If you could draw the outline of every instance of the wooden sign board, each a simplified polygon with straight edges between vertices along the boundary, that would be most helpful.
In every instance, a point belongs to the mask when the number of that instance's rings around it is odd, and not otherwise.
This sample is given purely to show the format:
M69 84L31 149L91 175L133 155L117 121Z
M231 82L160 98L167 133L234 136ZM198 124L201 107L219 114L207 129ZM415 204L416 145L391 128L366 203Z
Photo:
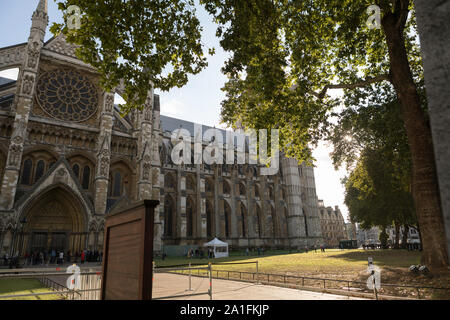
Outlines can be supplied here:
M154 224L154 212L155 208L160 202L156 200L144 200L131 205L125 208L119 209L106 216L105 227L105 235L103 263L103 271L101 295L102 300L151 300L152 296L152 275Z

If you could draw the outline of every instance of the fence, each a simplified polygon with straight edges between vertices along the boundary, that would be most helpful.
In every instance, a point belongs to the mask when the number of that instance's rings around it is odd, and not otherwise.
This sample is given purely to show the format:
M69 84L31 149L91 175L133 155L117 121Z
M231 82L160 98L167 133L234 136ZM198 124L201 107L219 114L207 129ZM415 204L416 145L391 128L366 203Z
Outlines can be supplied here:
M154 268L154 273L175 273L189 276L189 287L187 291L192 291L191 277L193 276L209 278L209 289L205 292L159 297L154 300L198 296L208 294L212 300L212 292L213 279L239 280L271 285L292 287L298 289L327 292L355 296L362 296L369 297L372 293L374 298L387 299L397 298L404 299L411 296L418 299L430 298L430 292L443 292L450 293L450 288L426 286L404 285L382 283L381 289L377 292L373 292L367 289L367 282L345 280L293 275L268 273L260 273L258 262L244 262L242 263L217 263L213 265L230 265L255 264L256 268L255 272L248 271L228 270L221 269L213 270L211 263L206 267L193 267L188 264L188 268L174 267ZM48 268L30 271L18 271L0 272L0 279L37 279L52 291L39 293L15 295L6 295L0 296L0 300L4 299L51 295L59 295L65 299L74 300L100 300L101 272L90 271L80 273L81 286L80 290L70 290L64 285L54 280L57 277L67 277L71 275L64 272L48 272ZM390 293L390 289L406 290L405 295L397 295L383 296Z
M432 292L450 292L450 288L426 286L408 285L382 283L381 290L369 290L367 287L367 282L347 280L324 278L283 274L265 273L260 273L258 261L255 262L212 263L215 265L229 265L252 264L256 264L256 272L246 271L217 269L215 270L211 269L212 276L216 279L235 280L246 281L270 285L292 287L298 289L327 292L350 296L357 296L378 299L405 299L410 298L419 299L430 298ZM195 272L192 268L191 273L181 272L176 272L185 275L203 277L206 275L200 269ZM403 291L403 295L398 294L398 291ZM393 289L397 289L397 292L393 293Z
M206 274L209 278L209 287L208 291L204 292L193 293L177 295L165 296L161 297L153 298L153 300L162 300L172 298L177 298L188 297L199 296L207 294L212 301L212 278L213 280L212 273L212 266L210 263L207 267L196 267L192 268L189 264L189 268L155 268L155 265L153 265L153 274L160 273L167 273L184 274L185 270L189 276L189 287L186 291L192 291L192 280L191 282L192 271L197 270L198 275L200 275L200 271L206 271Z
M1 295L0 300L18 298L37 297L51 295L56 295L61 296L61 299L74 300L100 300L101 276L101 272L90 271L88 272L81 272L79 280L80 282L80 289L71 290L64 285L65 281L71 274L63 272L50 272L40 269L42 270L24 271L20 271L20 274L16 271L4 272L0 273L0 279L35 279L39 281L51 291L35 293L15 295ZM57 278L62 281L58 283Z
M430 298L430 292L434 292L438 291L450 293L450 288L426 286L404 285L382 283L380 290L372 291L367 288L367 282L313 277L281 274L266 273L230 270L213 270L213 275L217 279L235 280L255 282L267 285L281 285L298 289L327 292L341 294L349 296L361 296L370 297L371 294L376 299L390 299L399 298L404 299L409 297L413 297L419 299ZM403 295L394 295L386 296L383 294L392 294L389 289L394 289L409 290Z

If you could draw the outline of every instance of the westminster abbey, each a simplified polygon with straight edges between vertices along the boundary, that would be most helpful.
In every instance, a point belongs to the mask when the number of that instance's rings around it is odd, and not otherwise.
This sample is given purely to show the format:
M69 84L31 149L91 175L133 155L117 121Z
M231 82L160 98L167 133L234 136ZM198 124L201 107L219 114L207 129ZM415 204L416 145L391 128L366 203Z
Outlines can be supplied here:
M159 96L150 91L144 107L124 117L120 116L118 106L114 104L115 94L122 94L119 86L113 93L103 92L99 85L99 75L93 67L84 63L75 56L75 47L65 41L64 36L56 36L45 43L44 38L48 23L47 0L40 0L33 16L28 42L0 49L0 71L19 68L18 80L0 79L0 255L54 249L74 252L85 249L102 251L104 230L104 216L121 204L144 199L155 199L160 201L155 218L155 251L173 247L199 246L215 237L227 242L234 249L259 247L282 248L320 245L322 239L313 168L298 164L295 160L281 157L278 175L262 176L258 165L175 165L171 160L171 131L182 127L193 134L193 123L160 115Z

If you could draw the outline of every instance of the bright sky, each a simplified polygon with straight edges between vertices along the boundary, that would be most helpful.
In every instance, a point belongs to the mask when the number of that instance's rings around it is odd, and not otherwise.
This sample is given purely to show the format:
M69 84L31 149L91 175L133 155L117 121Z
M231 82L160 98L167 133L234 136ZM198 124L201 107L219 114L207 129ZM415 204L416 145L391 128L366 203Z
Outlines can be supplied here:
M215 37L216 28L211 17L199 6L198 15L204 29L203 36L203 43L209 48L213 46L216 50L216 54L208 59L209 66L198 75L190 77L189 82L185 87L173 89L169 92L157 92L161 98L161 114L210 126L223 127L220 123L220 104L225 95L221 90L227 78L220 71L228 55L220 47L218 38ZM10 1L0 0L0 28L3 32L0 39L0 48L26 42L29 35L32 14L38 4L38 0L18 0ZM344 189L340 181L346 174L345 168L335 172L329 155L331 148L322 143L314 152L315 159L317 159L315 173L317 192L318 197L323 200L326 206L339 206L345 218L349 214L344 202ZM62 21L62 14L58 10L55 0L49 0L48 4L50 24ZM17 78L17 71L0 72L0 76L10 78ZM47 29L46 40L50 39L52 35Z

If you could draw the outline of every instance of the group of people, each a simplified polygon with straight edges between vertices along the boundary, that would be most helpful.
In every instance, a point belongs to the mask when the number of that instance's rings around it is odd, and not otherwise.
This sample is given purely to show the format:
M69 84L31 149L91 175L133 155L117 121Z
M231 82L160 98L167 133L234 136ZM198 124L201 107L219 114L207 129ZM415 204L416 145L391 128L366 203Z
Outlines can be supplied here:
M58 251L54 249L50 249L49 251L44 250L31 252L32 253L25 253L24 257L23 266L47 265L54 264L60 265L66 263L78 263L78 262L82 264L86 262L102 262L102 252L87 250L83 250L74 254L69 251L65 254L62 250ZM19 255L17 252L11 256L7 253L4 254L3 259L3 265L11 268L14 266L19 266Z
M204 258L205 254L204 250L202 249L195 249L195 250L191 248L191 249L188 250L187 255L188 258ZM213 258L215 257L214 252L214 250L210 248L208 248L207 253L208 259Z

